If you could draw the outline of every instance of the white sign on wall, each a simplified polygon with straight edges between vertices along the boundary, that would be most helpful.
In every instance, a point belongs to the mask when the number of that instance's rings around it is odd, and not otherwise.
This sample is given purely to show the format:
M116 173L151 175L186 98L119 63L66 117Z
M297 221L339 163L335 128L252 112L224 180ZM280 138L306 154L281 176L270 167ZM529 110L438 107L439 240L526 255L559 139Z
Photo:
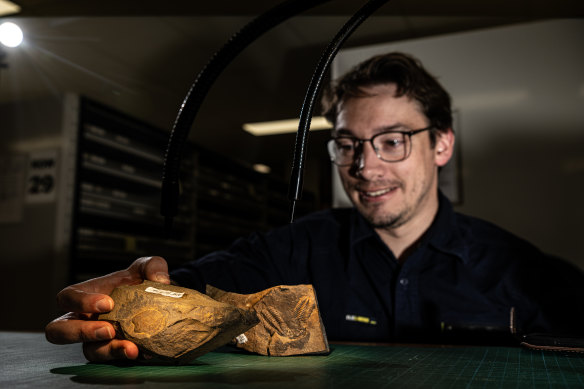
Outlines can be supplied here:
M47 150L36 151L30 153L28 162L25 195L25 203L41 203L52 202L56 200L57 167L58 163L58 149L49 149Z

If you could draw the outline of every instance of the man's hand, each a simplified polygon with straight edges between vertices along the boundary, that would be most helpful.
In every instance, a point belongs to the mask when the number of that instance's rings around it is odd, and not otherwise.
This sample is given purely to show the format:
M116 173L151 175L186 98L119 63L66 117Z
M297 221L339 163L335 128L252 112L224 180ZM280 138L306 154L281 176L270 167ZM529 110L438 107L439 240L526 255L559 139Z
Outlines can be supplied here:
M167 262L162 257L144 257L136 260L128 269L66 287L57 296L58 303L61 309L70 312L54 320L46 326L45 334L48 341L56 344L83 343L83 351L86 358L90 361L106 361L116 359L136 359L139 352L137 346L130 341L115 339L115 329L110 323L103 321L96 321L97 315L113 310L114 302L109 295L117 286L139 284L145 279L168 284L170 283Z

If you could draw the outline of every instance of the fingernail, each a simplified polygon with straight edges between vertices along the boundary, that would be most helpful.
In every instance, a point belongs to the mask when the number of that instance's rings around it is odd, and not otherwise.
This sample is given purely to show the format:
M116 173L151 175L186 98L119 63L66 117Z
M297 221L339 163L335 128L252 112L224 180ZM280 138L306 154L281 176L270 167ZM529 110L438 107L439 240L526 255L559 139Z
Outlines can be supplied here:
M106 298L104 298L102 299L97 301L96 303L96 307L99 312L107 312L111 311L113 307L112 304L111 300Z
M170 279L168 273L160 272L158 273L156 273L154 277L155 279L155 281L162 283L170 283Z
M107 327L101 327L95 331L95 335L98 340L108 340L113 339L113 335L111 333L109 328Z

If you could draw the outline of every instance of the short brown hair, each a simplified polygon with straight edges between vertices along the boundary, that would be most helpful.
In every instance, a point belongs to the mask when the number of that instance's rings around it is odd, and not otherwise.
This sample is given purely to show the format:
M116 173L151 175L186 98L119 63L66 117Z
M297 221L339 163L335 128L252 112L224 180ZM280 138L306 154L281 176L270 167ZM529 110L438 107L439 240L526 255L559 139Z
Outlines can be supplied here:
M393 52L387 54L375 56L357 65L338 80L330 85L323 95L322 102L324 116L332 123L336 124L337 116L342 109L342 104L350 98L362 97L366 96L362 88L383 84L395 83L397 87L396 98L405 95L418 101L421 105L424 113L429 120L432 127L438 131L445 131L452 127L451 99L448 93L433 76L426 71L419 60L409 55L398 52ZM435 133L431 133L432 142L435 142Z

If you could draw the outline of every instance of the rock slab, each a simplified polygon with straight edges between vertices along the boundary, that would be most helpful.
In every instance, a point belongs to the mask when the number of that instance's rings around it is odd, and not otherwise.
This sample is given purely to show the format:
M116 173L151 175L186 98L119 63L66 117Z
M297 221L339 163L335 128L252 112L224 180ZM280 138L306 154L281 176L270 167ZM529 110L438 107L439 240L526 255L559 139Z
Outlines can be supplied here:
M184 364L231 341L235 337L256 325L259 321L254 310L244 309L222 302L217 301L203 294L191 289L147 281L141 284L117 287L111 295L115 303L113 311L99 316L99 320L109 321L115 326L117 337L129 340L137 345L143 356L147 356L147 362Z
M314 354L326 354L330 351L324 327L319 313L318 304L312 285L297 285L291 286L283 285L270 288L254 294L240 294L224 291L207 284L206 293L214 299L244 310L252 309L256 312L260 322L236 338L237 347L262 355L283 356Z

